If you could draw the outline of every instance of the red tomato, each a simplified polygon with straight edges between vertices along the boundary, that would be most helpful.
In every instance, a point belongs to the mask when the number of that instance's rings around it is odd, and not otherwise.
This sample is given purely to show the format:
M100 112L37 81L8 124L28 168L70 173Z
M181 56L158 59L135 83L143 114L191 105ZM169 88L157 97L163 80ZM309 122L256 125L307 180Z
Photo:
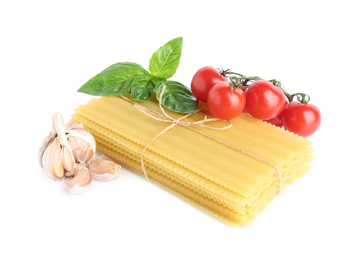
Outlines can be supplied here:
M246 101L246 111L252 116L259 119L268 120L277 117L284 109L288 102L286 97L282 91L277 87L270 82L265 80L259 80L252 83L249 88L245 91Z
M269 123L277 126L278 127L283 127L282 113L281 112L278 116L268 120L264 120Z
M207 100L208 94L211 88L217 83L221 81L226 81L226 78L222 75L213 67L209 66L205 66L205 67L200 68L195 74L192 80L191 85L191 89L194 96L199 100L203 102L207 103Z
M283 122L285 129L294 133L302 136L307 137L311 135L319 128L321 120L321 114L318 108L311 104L305 103L301 103L294 101L289 103L282 113Z
M231 93L231 88L229 82L225 81L222 81L214 85L214 86L210 91L208 95L208 107L211 113L216 117L223 120L228 120L232 119L236 117L243 112L246 102L245 96L242 90L238 89L233 89L233 93Z

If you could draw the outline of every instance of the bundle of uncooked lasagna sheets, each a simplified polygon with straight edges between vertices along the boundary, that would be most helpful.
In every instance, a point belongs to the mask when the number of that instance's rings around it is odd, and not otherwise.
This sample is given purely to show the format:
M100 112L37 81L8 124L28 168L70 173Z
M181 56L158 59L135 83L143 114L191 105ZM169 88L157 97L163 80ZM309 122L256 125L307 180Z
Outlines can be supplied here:
M231 120L232 126L224 131L201 126L184 126L177 124L169 130L161 134L154 140L149 142L172 123L159 121L137 109L131 101L122 97L109 96L91 99L88 104L78 107L70 122L83 124L84 128L90 131L96 140L98 150L134 172L143 174L142 166L144 166L149 180L154 182L224 222L230 225L248 225L254 221L257 216L277 195L281 187L281 191L309 170L309 165L313 158L312 154L311 141L245 114ZM212 116L204 108L182 120L186 122L196 122ZM162 113L158 105L158 101L154 100L139 103L155 113ZM216 121L205 124L211 127L220 128L227 126L227 122ZM168 115L176 119L183 115L168 111ZM142 153L145 146L147 150Z

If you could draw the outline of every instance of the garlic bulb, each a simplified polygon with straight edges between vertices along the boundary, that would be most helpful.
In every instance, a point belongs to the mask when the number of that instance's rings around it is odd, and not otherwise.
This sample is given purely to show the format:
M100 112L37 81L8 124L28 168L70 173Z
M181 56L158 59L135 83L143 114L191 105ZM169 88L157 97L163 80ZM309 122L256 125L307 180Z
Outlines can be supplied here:
M76 163L86 163L91 159L96 150L95 140L89 132L83 129L78 125L74 124L66 127L60 113L58 112L53 115L52 122L53 128L49 135L45 139L42 144L39 151L39 158L41 167L48 173L56 179L61 179L65 177L70 177L74 175L75 171L74 167Z
M77 124L65 125L61 115L58 111L52 118L52 130L42 143L39 152L39 160L41 167L55 179L60 180L66 178L72 178L65 185L68 191L74 194L80 194L89 188L93 179L101 181L108 181L116 179L121 166L106 158L94 158L96 151L96 143L94 137L80 125Z

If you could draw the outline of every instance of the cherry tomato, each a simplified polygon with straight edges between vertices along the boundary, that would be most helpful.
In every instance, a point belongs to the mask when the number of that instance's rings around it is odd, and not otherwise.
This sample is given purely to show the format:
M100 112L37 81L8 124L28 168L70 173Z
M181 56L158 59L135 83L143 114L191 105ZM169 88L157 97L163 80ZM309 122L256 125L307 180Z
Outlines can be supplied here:
M236 117L243 112L246 102L245 96L242 90L238 89L233 89L233 92L231 94L231 88L228 81L222 81L214 85L214 86L210 91L208 95L208 107L211 113L216 117L223 120L228 120L232 119Z
M191 85L191 89L194 96L199 100L203 102L207 103L207 100L208 94L211 88L217 83L221 81L226 81L225 77L218 72L214 67L209 66L205 66L205 67L200 68L195 74L192 80Z
M265 121L278 127L283 127L282 113L281 112L278 116L268 120L265 120Z
M289 103L282 113L283 122L285 129L294 133L302 136L307 137L311 135L319 128L321 121L321 114L318 108L311 104L305 103L301 103L294 101Z
M246 111L252 116L259 119L268 120L277 117L283 110L286 106L288 102L286 97L282 91L277 87L270 82L265 80L259 80L252 83L249 88L245 91L246 101Z

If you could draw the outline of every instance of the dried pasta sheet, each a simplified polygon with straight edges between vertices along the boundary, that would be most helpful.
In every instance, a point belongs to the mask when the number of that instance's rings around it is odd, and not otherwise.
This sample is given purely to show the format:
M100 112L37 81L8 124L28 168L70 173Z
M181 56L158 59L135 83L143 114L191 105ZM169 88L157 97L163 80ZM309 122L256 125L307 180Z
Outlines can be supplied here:
M297 178L303 176L309 169L309 164L313 160L311 142L306 139L247 115L243 114L233 120L231 128L224 130L216 130L200 126L175 126L161 135L149 144L143 155L143 161L149 179L222 221L231 225L248 225L253 222L258 215L276 196L281 182L281 191L288 185L293 183ZM72 117L71 122L80 123L94 135L100 151L113 158L133 171L142 174L141 155L144 147L159 133L168 127L171 123L159 121L145 114L137 109L132 102L121 97L102 97L92 99L88 104L78 107ZM182 120L186 122L195 122L211 116L205 108ZM157 100L150 100L140 104L157 113L161 113ZM206 123L212 127L218 128L226 126L227 122L216 121ZM183 115L167 111L170 116L177 119Z

